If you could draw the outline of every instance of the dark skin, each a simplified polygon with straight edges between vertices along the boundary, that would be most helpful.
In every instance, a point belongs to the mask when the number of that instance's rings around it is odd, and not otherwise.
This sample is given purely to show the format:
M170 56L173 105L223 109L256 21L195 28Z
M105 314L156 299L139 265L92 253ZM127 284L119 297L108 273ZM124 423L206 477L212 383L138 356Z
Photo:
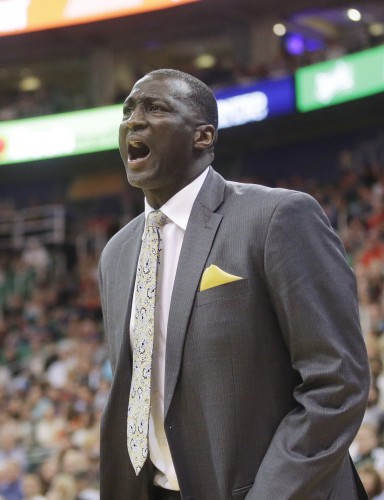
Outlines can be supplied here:
M200 175L213 160L212 146L215 140L215 128L203 119L187 100L190 89L188 84L175 78L157 75L147 76L137 82L124 103L123 119L119 129L119 150L126 169L129 184L142 189L148 202L153 209L158 209L175 194Z

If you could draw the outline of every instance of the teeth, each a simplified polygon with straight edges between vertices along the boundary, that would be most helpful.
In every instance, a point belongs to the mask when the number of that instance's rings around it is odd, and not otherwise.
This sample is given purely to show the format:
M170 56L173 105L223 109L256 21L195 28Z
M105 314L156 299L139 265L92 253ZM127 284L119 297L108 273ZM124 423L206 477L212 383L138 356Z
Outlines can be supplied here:
M150 151L149 147L146 144L139 140L131 140L129 141L128 142L128 160L131 161L139 160L145 158L149 155Z

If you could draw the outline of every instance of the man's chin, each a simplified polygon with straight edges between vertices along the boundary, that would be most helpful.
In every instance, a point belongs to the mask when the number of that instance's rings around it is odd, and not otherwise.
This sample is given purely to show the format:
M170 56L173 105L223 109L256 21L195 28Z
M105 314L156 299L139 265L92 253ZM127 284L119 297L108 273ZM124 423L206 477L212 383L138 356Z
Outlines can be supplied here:
M146 189L151 188L155 180L155 176L153 172L143 171L134 170L127 168L127 178L130 185L137 188Z

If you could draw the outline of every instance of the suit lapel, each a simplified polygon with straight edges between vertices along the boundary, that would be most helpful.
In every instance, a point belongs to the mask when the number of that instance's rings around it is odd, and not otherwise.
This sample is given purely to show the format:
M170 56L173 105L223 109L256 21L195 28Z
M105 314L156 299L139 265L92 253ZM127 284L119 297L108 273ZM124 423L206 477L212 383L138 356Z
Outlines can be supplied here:
M225 181L221 176L211 169L193 206L184 237L173 289L168 322L165 373L165 390L164 415L166 416L173 396L179 374L185 337L192 308L198 287L209 253L222 218L221 214L214 213L224 200Z
M138 220L136 226L127 240L122 246L119 258L118 269L122 270L124 277L125 293L123 294L127 300L125 311L123 334L122 343L120 350L118 361L118 365L126 366L124 371L131 377L131 357L126 354L131 352L130 345L130 323L132 303L133 298L136 275L138 257L140 252L145 219L143 213Z

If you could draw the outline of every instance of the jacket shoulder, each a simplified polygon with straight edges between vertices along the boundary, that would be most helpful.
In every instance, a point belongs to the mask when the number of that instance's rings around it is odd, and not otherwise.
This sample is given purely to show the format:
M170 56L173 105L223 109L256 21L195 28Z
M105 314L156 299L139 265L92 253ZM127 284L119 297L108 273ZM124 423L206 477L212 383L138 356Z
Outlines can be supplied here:
M128 223L112 236L105 246L102 252L100 259L101 261L108 257L108 259L113 257L120 251L121 247L131 236L136 234L141 231L144 227L144 212Z
M298 191L284 188L276 188L258 184L244 183L231 181L227 181L227 191L236 195L241 195L257 196L262 199L269 200L280 200L293 194L302 195L311 198L311 196L303 192Z
M300 206L311 205L315 205L319 206L318 202L309 194L299 191L282 188L273 188L257 184L252 184L227 181L226 190L226 199L235 204L239 203L247 206L251 211L253 207L258 211L273 212L279 205L288 206L292 204Z

